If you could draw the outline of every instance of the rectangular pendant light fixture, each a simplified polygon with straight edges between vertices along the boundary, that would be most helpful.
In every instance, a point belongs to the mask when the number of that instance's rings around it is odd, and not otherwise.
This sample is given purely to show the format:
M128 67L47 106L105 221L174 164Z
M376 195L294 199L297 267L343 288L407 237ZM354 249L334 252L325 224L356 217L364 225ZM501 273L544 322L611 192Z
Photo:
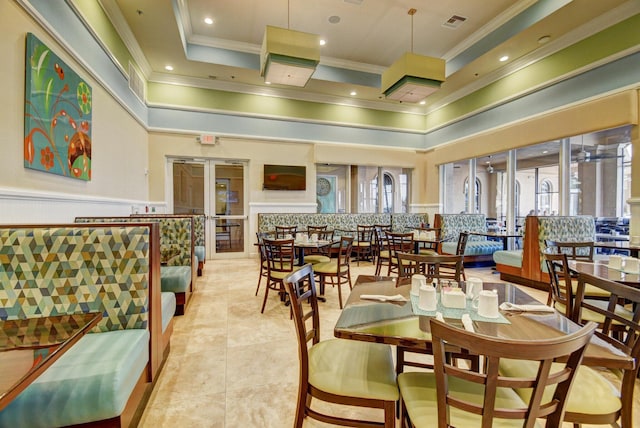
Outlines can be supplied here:
M260 57L261 63L261 74L266 82L301 87L306 86L320 60L320 39L319 35L271 26L266 26Z
M419 55L407 52L391 65L387 70L383 72L381 80L382 84L382 91L387 99L413 103L419 102L440 88L441 83L445 80L445 62L443 59Z

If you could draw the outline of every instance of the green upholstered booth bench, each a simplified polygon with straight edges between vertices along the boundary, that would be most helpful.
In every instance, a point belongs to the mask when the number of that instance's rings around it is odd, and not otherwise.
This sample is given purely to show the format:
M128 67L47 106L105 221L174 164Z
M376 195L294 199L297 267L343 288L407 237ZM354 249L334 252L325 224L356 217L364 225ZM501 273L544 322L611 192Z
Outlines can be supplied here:
M206 262L206 219L204 214L136 214L131 217L149 217L153 218L162 217L180 217L189 216L193 217L193 228L194 250L197 266L197 275L202 276L202 271Z
M102 217L76 217L75 222L80 223L96 223L129 222L150 221L157 222L160 226L160 248L162 269L161 270L161 287L162 291L175 293L176 307L175 315L183 315L195 286L197 275L197 264L195 256L194 221L194 215L160 215L155 216Z
M484 214L436 214L434 220L434 228L440 228L440 235L442 240L440 252L444 254L456 254L458 238L461 232L482 233L487 233L486 218ZM502 250L503 247L502 242L488 239L486 237L478 235L469 235L465 249L464 258L465 262L475 263L480 262L493 262L493 255L495 251Z
M5 320L87 312L100 312L104 317L93 330L82 338L0 412L0 426L5 427L114 426L136 426L168 350L163 343L162 324L170 331L172 321L162 321L161 311L159 225L153 221L125 224L15 225L0 226L0 318Z
M595 241L595 219L591 216L526 216L522 250L504 250L496 251L493 256L496 264L496 269L500 274L502 280L518 283L547 291L549 284L549 277L543 258L543 253L546 247L545 241L578 242Z
M391 225L393 230L397 232L403 232L423 226L428 224L428 213L405 213L393 214L383 213L379 214L373 213L258 213L258 232L269 232L274 231L276 226L297 226L298 231L306 231L308 226L327 226L327 230L333 230L337 233L351 236L357 229L357 225Z

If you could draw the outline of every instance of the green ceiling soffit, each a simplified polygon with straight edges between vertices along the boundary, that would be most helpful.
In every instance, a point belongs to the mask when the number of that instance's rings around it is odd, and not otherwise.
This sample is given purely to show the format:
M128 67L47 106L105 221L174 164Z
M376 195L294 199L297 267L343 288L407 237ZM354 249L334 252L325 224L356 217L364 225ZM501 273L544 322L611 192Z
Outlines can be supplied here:
M622 22L602 31L495 82L436 111L429 113L426 119L427 130L436 128L479 111L487 107L504 102L512 98L514 94L521 94L580 68L640 44L640 14L633 16Z
M74 0L73 6L80 11L84 18L111 54L120 65L127 74L129 61L137 66L137 65L126 46L102 8L97 1Z
M147 99L150 104L181 107L187 109L207 110L235 114L277 117L284 119L303 120L345 124L351 126L375 127L405 130L411 132L424 132L425 126L425 115L390 112L358 107L294 100L282 98L239 93L152 82L147 83Z

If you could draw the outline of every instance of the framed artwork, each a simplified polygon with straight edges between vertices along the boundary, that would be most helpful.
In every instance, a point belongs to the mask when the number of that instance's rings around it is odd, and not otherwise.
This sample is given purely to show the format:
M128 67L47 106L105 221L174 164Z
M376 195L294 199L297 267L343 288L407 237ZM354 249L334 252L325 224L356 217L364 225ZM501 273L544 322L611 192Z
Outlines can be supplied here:
M91 138L92 94L91 87L42 42L31 33L27 33L26 44L26 54L24 154L24 166L28 168L87 181L91 180Z
M316 182L317 212L320 213L336 213L336 199L337 195L336 190L337 176L321 175L317 175Z

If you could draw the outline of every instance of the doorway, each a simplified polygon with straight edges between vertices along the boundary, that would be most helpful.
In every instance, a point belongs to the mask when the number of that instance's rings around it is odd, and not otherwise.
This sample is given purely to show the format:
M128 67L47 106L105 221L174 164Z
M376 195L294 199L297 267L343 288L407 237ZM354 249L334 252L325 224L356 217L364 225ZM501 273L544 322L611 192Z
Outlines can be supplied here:
M206 219L206 233L207 258L239 258L248 256L246 237L248 224L246 212L248 204L246 200L247 166L246 161L214 160L180 160L176 159L171 161L171 166L173 185L173 212L177 214L184 213L204 214Z

